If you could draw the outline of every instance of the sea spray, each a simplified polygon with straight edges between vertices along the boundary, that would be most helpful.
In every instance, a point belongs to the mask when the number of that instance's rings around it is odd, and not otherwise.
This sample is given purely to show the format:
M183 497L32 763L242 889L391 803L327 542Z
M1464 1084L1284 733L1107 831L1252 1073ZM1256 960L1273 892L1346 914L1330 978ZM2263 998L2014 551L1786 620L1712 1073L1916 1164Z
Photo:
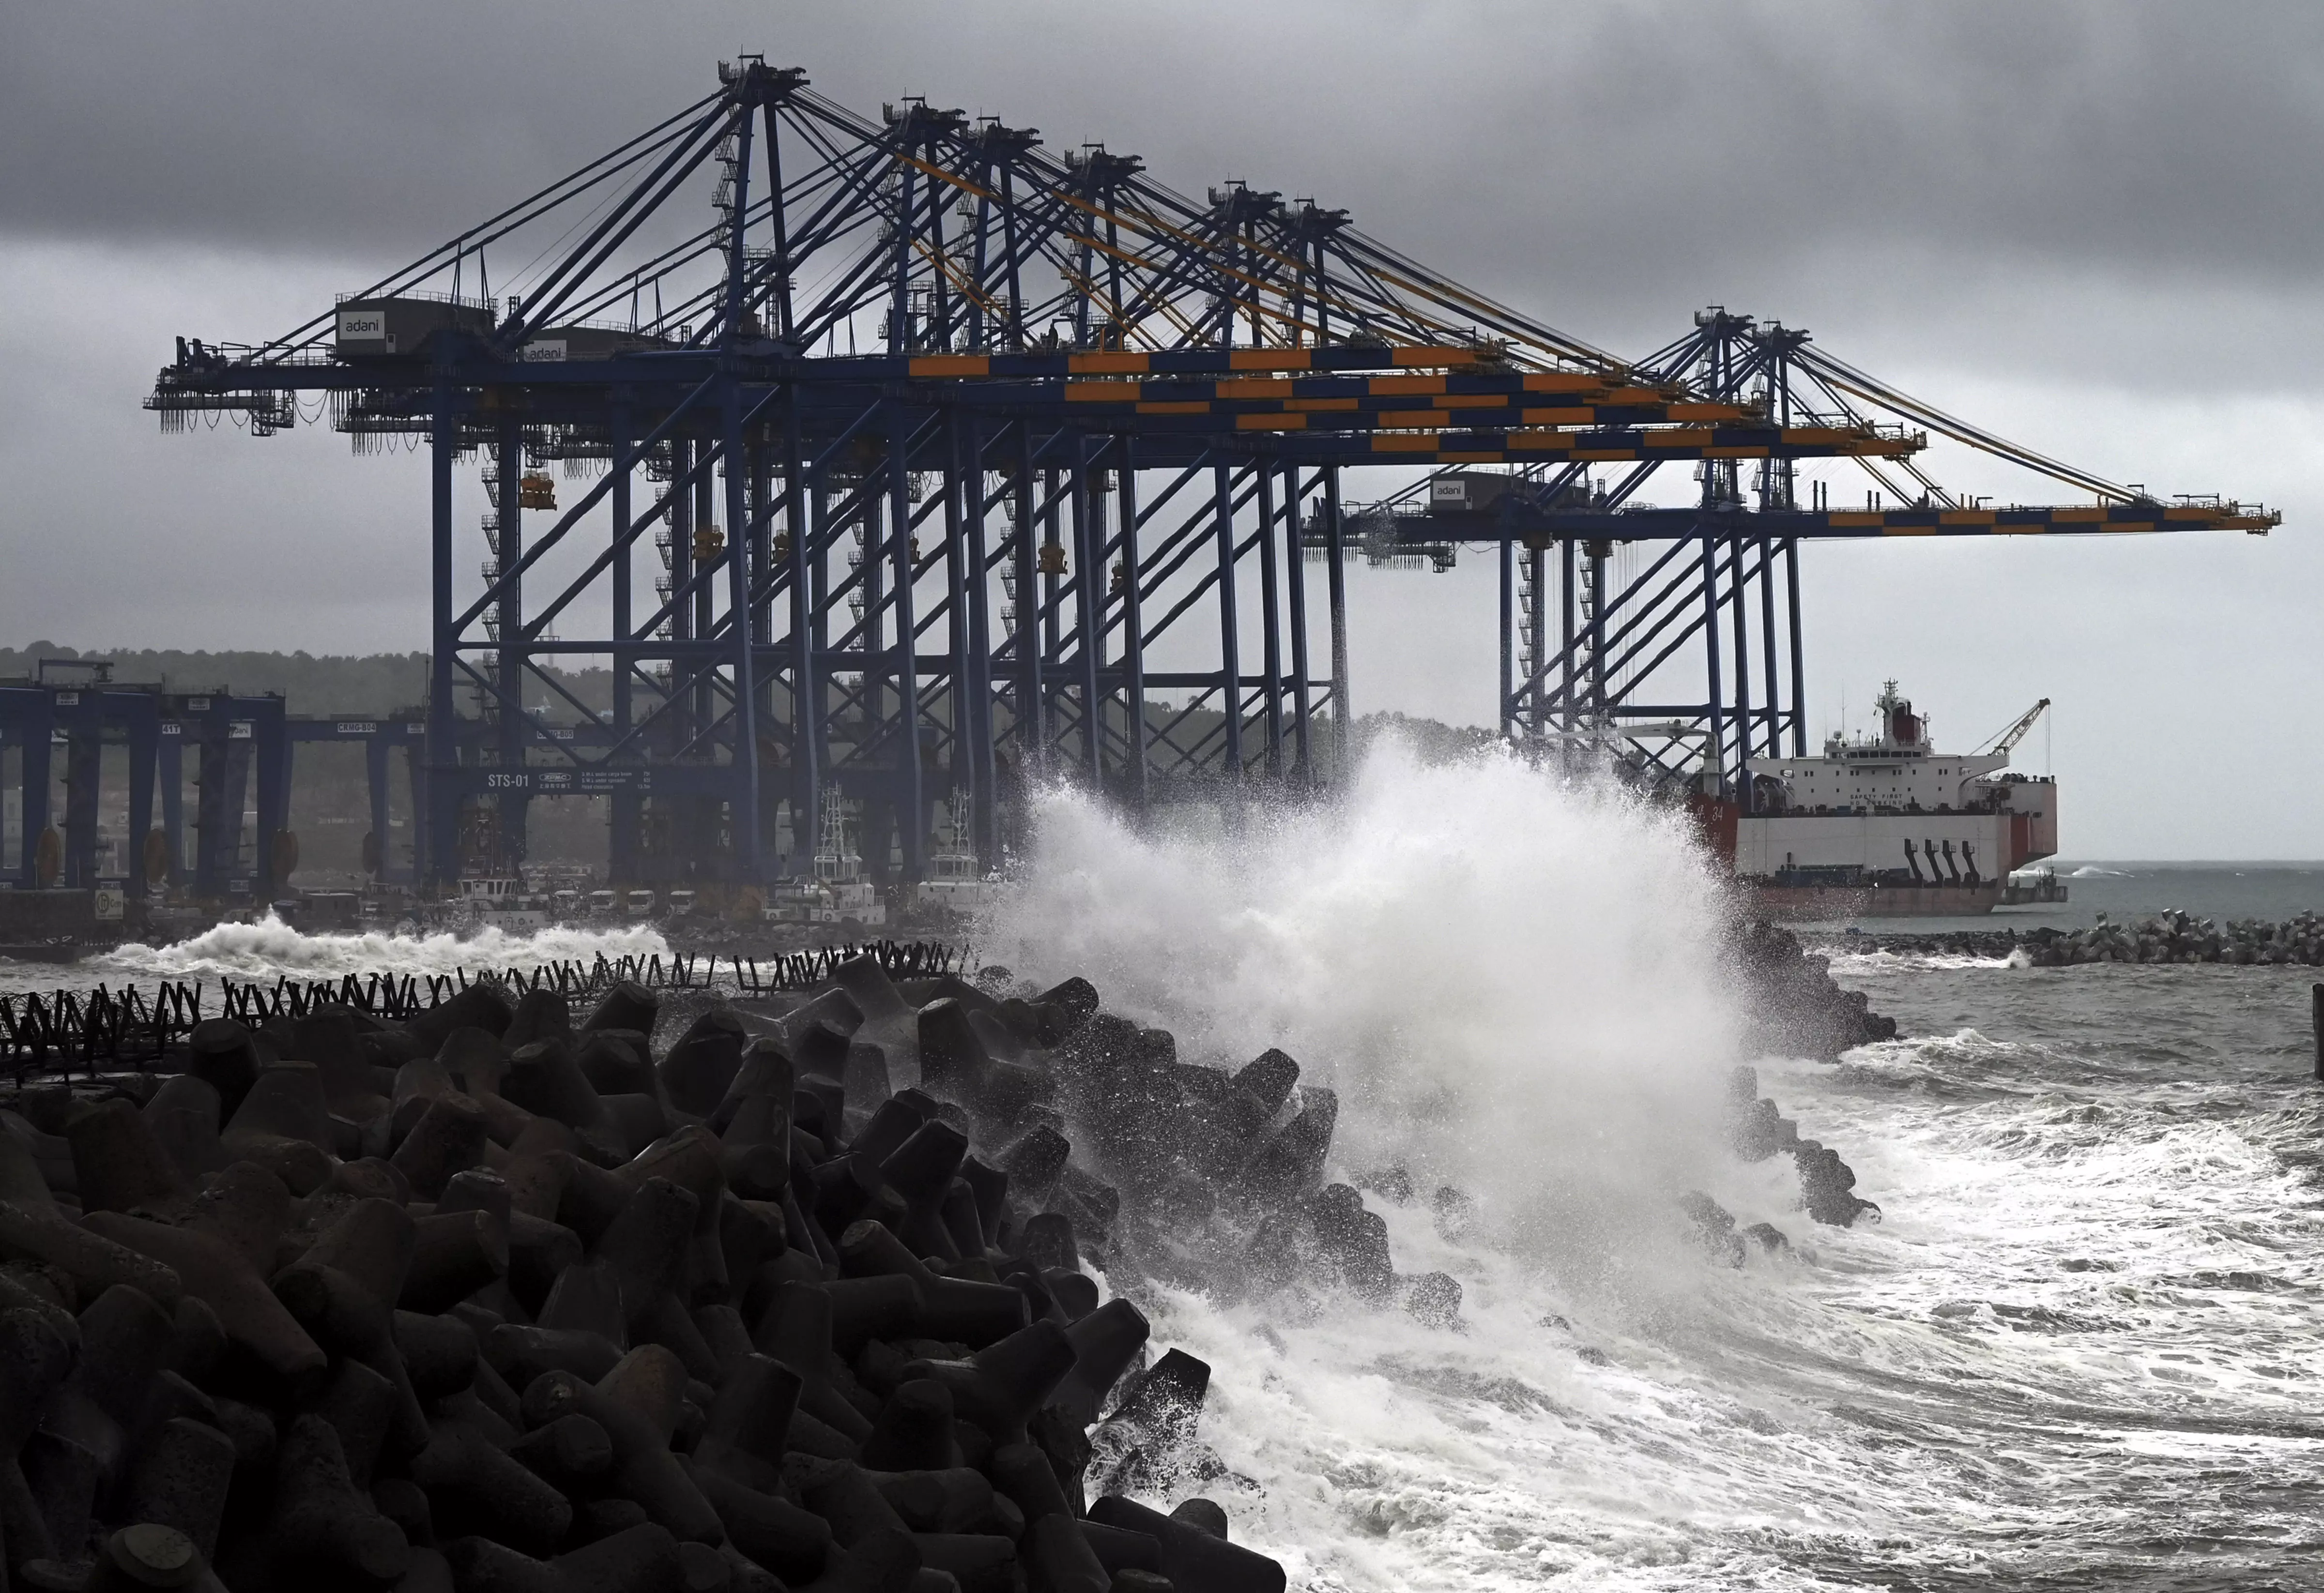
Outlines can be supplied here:
M1560 1249L1609 1220L1628 1231L1643 1204L1659 1229L1672 1196L1700 1181L1715 1156L1720 1090L1737 1047L1736 1009L1720 971L1721 907L1715 880L1680 816L1607 787L1568 784L1503 756L1431 768L1392 741L1377 747L1337 803L1253 810L1239 833L1198 838L1148 831L1069 789L1042 796L1030 863L981 926L987 955L1028 972L1082 971L1100 985L1110 1008L1174 1031L1186 1057L1237 1066L1273 1045L1299 1058L1307 1077L1342 1092L1342 1170L1400 1161L1426 1192L1443 1182L1481 1195L1501 1223L1522 1222Z
M490 925L465 936L444 932L407 935L371 932L349 935L304 934L270 914L254 924L221 924L184 941L155 947L132 942L84 962L78 971L109 980L218 978L337 978L346 974L445 975L457 969L529 967L544 962L669 954L670 947L659 930L644 925L602 929L554 927L517 935Z
M1533 1256L1436 1220L1425 1197L1381 1208L1398 1269L1456 1274L1466 1291L1458 1331L1333 1298L1301 1317L1167 1288L1148 1296L1157 1341L1198 1353L1216 1367L1201 1434L1236 1475L1203 1487L1227 1503L1237 1540L1284 1556L1295 1588L1341 1593L1417 1589L2100 1586L2150 1590L2313 1584L2324 1444L2314 1422L2324 1277L2313 1178L2324 1114L2308 1072L2309 969L2121 966L2016 971L1988 960L1874 954L1841 957L1834 967L1913 1036L1826 1062L1760 1059L1761 1084L1817 1137L1845 1148L1890 1215L1884 1227L1835 1230L1804 1224L1789 1158L1719 1169L1706 1187L1742 1220L1772 1219L1796 1249L1732 1269L1697 1257L1683 1310L1622 1310L1640 1294L1591 1294ZM352 937L289 936L262 975L297 974ZM2282 916L2311 902L2264 897L2219 910ZM432 938L435 956L473 962L476 943ZM1019 967L1083 970L1069 945ZM1651 999L1637 1008L1643 1028L1664 1017ZM429 943L388 942L391 959Z
M1705 1187L1745 1218L1805 1229L1787 1161L1745 1168L1721 1146L1722 1091L1743 1040L1720 887L1682 815L1496 756L1432 767L1384 742L1333 804L1254 809L1239 833L1198 835L1140 826L1067 789L1042 795L1029 865L980 926L984 954L1037 978L1082 971L1100 986L1109 1008L1175 1032L1185 1058L1235 1066L1277 1045L1343 1100L1334 1178L1394 1162L1412 1172L1409 1202L1374 1193L1399 1272L1440 1271L1459 1280L1465 1301L1457 1331L1426 1329L1402 1312L1289 1293L1232 1303L1194 1289L1150 1290L1157 1327L1219 1366L1209 1435L1259 1517L1253 1533L1291 1557L1295 1584L1321 1588L1507 1586L1550 1575L1690 1562L1679 1579L1734 1562L1707 1518L1750 1514L1749 1433L1660 1346L1717 1331L1718 1292L1743 1280L1683 1239L1678 1196ZM1434 1205L1440 1183L1478 1198L1473 1224ZM1671 1434L1706 1423L1720 1435L1673 1449ZM1753 1278L1797 1265L1781 1257L1754 1262Z

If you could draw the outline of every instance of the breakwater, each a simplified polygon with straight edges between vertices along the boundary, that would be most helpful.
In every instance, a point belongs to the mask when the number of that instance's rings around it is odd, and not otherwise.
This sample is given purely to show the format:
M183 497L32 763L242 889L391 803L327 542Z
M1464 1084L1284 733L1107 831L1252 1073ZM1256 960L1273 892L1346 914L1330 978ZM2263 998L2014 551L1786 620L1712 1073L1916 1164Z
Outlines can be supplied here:
M675 1023L659 991L617 982L585 1017L555 984L478 981L401 1018L329 1002L259 1026L212 1017L192 1036L186 1072L95 1098L57 1086L21 1093L0 1141L0 1393L38 1524L11 1519L5 1551L18 1585L118 1584L207 1561L230 1589L308 1584L654 1593L918 1588L1282 1588L1280 1567L1235 1541L1225 1511L1189 1486L1229 1479L1198 1441L1209 1367L1181 1351L1152 1355L1138 1305L1102 1293L1083 1262L1160 1253L1192 1219L1157 1194L1197 1154L1236 1206L1275 1230L1270 1266L1316 1241L1315 1264L1375 1281L1387 1261L1361 1222L1306 1220L1340 1208L1322 1182L1337 1102L1279 1053L1196 1084L1162 1036L1103 1015L1085 981L1010 993L943 976L901 980L859 954L753 1037L730 1004ZM1188 1493L1167 1516L1126 1496Z
M2227 963L2247 965L2324 965L2324 919L2308 912L2278 924L2254 920L2223 921L2172 911L2132 923L2106 922L2076 930L2035 929L2020 941L2027 960L2037 968L2098 962L2168 963Z
M1793 930L1763 922L1752 922L1733 930L1728 951L1748 1021L1747 1046L1756 1054L1800 1055L1831 1062L1855 1046L1896 1038L1896 1021L1873 1011L1864 992L1843 990L1830 973L1830 958L1804 946Z
M2050 926L1929 933L1879 933L1818 937L1821 950L2006 959L2015 957L2031 967L2058 967L2097 963L2182 964L2208 963L2259 966L2324 966L2324 916L2306 911L2281 920L2205 916L2185 912L2169 911L2135 919L2114 921L2104 915L2092 925L2070 929Z
M1379 1207L1328 1176L1340 1101L1279 1049L1229 1071L1180 1060L1173 1035L1106 1011L1088 981L1013 986L1005 970L894 975L895 947L844 960L801 990L705 1001L696 982L615 981L582 1004L555 977L472 980L422 1003L377 986L372 1008L326 999L197 1025L178 1073L19 1089L0 1121L0 1399L35 1517L11 1521L5 1550L16 1586L115 1586L204 1562L235 1593L322 1579L466 1593L575 1587L611 1593L779 1593L782 1586L841 1590L1283 1588L1278 1561L1239 1541L1231 1516L1250 1488L1201 1439L1212 1367L1181 1348L1157 1353L1140 1294L1175 1286L1309 1320L1336 1295L1440 1333L1463 1325L1462 1286L1446 1272L1399 1268ZM1811 1215L1844 1226L1858 1211L1788 1121L1762 1146L1743 1121L1774 1113L1738 1075L1735 1148L1748 1159L1793 1150ZM1789 1243L1694 1194L1673 1214L1725 1260ZM1415 1198L1402 1176L1365 1180L1388 1210ZM1431 1196L1441 1232L1463 1220L1462 1191Z

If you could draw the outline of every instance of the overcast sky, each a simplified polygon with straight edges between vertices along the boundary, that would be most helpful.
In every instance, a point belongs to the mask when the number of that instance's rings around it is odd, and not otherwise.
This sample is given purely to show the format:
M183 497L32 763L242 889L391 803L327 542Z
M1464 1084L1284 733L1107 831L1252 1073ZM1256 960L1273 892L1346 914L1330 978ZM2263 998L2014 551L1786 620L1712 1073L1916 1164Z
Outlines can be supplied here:
M807 69L818 90L864 110L908 93L1039 128L1054 146L1103 141L1185 191L1231 177L1345 208L1375 237L1600 346L1634 355L1671 340L1712 301L1810 328L1832 353L1947 408L2116 481L2265 500L2287 517L2275 536L1969 540L1812 548L1807 560L1811 709L1818 733L1897 675L1951 748L1988 736L2039 695L2052 697L2066 851L2085 857L2324 857L2319 518L2324 8L2310 5L493 5L87 1L0 10L0 640L397 651L425 644L425 479L418 456L357 460L324 428L257 442L230 430L165 438L137 406L176 335L255 341L714 88L715 60L746 51ZM1353 581L1356 702L1482 723L1492 714L1491 579L1482 557L1451 576L1368 573ZM2035 499L2032 483L1961 476L1961 484Z

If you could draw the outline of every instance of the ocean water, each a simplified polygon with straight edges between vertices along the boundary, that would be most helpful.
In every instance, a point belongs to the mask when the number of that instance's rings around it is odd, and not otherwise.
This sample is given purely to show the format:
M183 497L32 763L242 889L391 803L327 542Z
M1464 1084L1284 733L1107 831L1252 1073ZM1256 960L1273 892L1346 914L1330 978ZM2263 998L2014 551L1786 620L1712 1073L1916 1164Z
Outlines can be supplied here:
M1734 1056L1731 996L1703 973L1711 899L1681 839L1614 797L1559 792L1508 766L1424 770L1388 758L1365 769L1347 806L1201 848L1144 837L1065 796L1052 803L1036 873L987 929L992 953L1041 973L1084 967L1117 1003L1174 1028L1185 1052L1233 1063L1278 1043L1342 1092L1341 1175L1394 1158L1474 1198L1475 1220L1446 1232L1425 1200L1382 1211L1399 1271L1445 1270L1464 1286L1463 1327L1449 1333L1336 1299L1300 1311L1167 1293L1152 1312L1159 1341L1184 1345L1215 1366L1205 1436L1241 1483L1207 1489L1307 1589L2021 1588L2167 1590L2324 1587L2324 1209L2314 1186L2324 1090L2310 1079L2307 971L2202 967L2028 970L1963 956L1841 955L1835 975L1900 1020L1905 1037L1828 1063L1758 1058L1761 1086L1808 1135L1840 1150L1886 1220L1840 1232L1805 1220L1788 1157L1746 1167L1718 1148L1702 1110ZM1683 1242L1670 1202L1684 1187L1787 1233L1791 1252L1729 1269ZM2142 883L2127 868L2115 900L2234 914L2297 910L2306 888Z
M1757 1057L1762 1091L1849 1161L1886 1220L1840 1232L1805 1220L1788 1157L1745 1166L1720 1146L1716 1104L1740 1044L1736 994L1716 974L1719 893L1677 829L1613 795L1561 790L1513 764L1424 769L1389 751L1369 763L1345 803L1204 842L1139 832L1066 794L1048 799L1034 869L980 930L981 951L1037 979L1085 972L1117 1009L1172 1027L1185 1058L1234 1064L1279 1044L1343 1099L1335 1176L1401 1162L1420 1189L1460 1188L1473 1214L1443 1225L1425 1199L1381 1210L1399 1271L1447 1271L1465 1292L1457 1331L1334 1296L1230 1305L1194 1292L1144 1291L1159 1345L1183 1345L1215 1368L1202 1434L1231 1470L1203 1490L1314 1593L1451 1589L2003 1588L2217 1590L2324 1587L2324 1095L2310 1075L2307 970L2190 966L2028 970L1971 957L1842 953L1834 974L1899 1019L1905 1036L1829 1063ZM106 978L402 971L654 949L633 932L501 944L305 936L263 925L115 956ZM2308 877L2289 869L2151 883L2130 866L2074 888L2240 917L2300 910ZM1791 1251L1728 1268L1686 1242L1673 1202L1688 1188L1789 1235Z

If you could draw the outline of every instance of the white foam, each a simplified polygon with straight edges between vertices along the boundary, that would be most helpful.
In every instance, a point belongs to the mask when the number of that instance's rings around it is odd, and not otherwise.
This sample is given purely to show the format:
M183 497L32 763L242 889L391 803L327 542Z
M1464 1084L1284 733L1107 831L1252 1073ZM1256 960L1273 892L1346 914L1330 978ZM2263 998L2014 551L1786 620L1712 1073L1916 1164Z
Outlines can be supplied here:
M347 935L304 934L270 914L254 924L222 924L185 941L154 946L131 943L73 966L73 982L226 978L271 981L279 976L320 980L350 974L443 975L456 969L526 968L548 962L669 954L670 947L659 931L647 925L599 929L550 927L530 934L512 934L493 925L463 936L441 932L414 935L373 932Z
M2006 956L1994 957L1951 951L1903 951L1886 949L1851 951L1824 946L1811 948L1829 958L1829 971L1837 978L1883 971L1981 969L2024 965L2013 960L2019 954L2014 951Z
M1047 978L1080 971L1097 983L1110 1008L1172 1029L1185 1058L1239 1066L1274 1045L1342 1094L1342 1146L1351 1165L1388 1156L1497 1198L1508 1216L1545 1201L1574 1216L1604 1183L1680 1188L1700 1177L1737 1032L1734 1008L1718 976L1719 888L1679 817L1608 790L1567 787L1510 759L1427 769L1393 745L1372 754L1341 805L1257 813L1240 836L1140 832L1109 809L1062 788L1041 798L1032 866L981 926L985 955Z
M2201 1534L2220 1518L2213 1490L2253 1479L2237 1532L2302 1542L2299 1499L2324 1476L2324 1447L2305 1437L2313 1404L2313 1259L2285 1242L2301 1228L2300 1180L2235 1125L2120 1119L2076 1098L2011 1095L1966 1107L1911 1106L1848 1082L1868 1069L1900 1085L1998 1057L2009 1045L1969 1032L1885 1048L1844 1073L1807 1062L1765 1065L1767 1088L1849 1158L1890 1213L1884 1226L1834 1232L1803 1221L1786 1161L1738 1171L1718 1190L1744 1216L1774 1216L1803 1253L1736 1272L1701 1266L1685 1287L1604 1289L1493 1246L1446 1244L1415 1207L1387 1211L1400 1267L1443 1267L1463 1282L1467 1331L1451 1335L1339 1303L1298 1323L1172 1293L1153 1312L1158 1337L1214 1362L1209 1440L1258 1492L1212 1485L1245 1538L1282 1555L1308 1589L1831 1588L1920 1584L1920 1571L2024 1585L2017 1567L2122 1564L2126 1533Z
M2163 1099L2090 1070L2009 1030L1966 1026L1851 1052L1847 1066L1763 1059L1762 1085L1808 1135L1840 1151L1886 1223L1839 1232L1806 1221L1792 1163L1700 1156L1693 1112L1732 1054L1725 996L1706 972L1716 901L1674 824L1600 794L1566 792L1506 763L1426 770L1393 755L1365 769L1342 808L1272 818L1240 841L1142 833L1063 794L1045 799L1034 870L985 925L987 954L1044 978L1086 971L1113 1007L1171 1027L1187 1052L1235 1063L1274 1042L1346 1093L1343 1166L1395 1153L1475 1190L1506 1216L1583 1181L1637 1197L1634 1223L1487 1224L1459 1243L1438 1235L1421 1204L1385 1210L1399 1271L1445 1270L1463 1285L1465 1331L1447 1333L1336 1297L1308 1317L1172 1291L1149 1302L1158 1345L1181 1344L1215 1367L1204 1436L1251 1487L1211 1482L1241 1540L1283 1558L1294 1587L1314 1590L1766 1588L2026 1582L2048 1573L2116 1586L2140 1540L2200 1539L2227 1518L2253 1543L2308 1542L2302 1501L2324 1483L2324 1443L2266 1434L2310 1431L2317 1261L2301 1181L2254 1133L2235 1084ZM1731 1272L1653 1240L1654 1191L1692 1177L1744 1221L1773 1220L1795 1249ZM1955 995L1966 980L2030 983L1980 959L1868 959L1853 971Z

